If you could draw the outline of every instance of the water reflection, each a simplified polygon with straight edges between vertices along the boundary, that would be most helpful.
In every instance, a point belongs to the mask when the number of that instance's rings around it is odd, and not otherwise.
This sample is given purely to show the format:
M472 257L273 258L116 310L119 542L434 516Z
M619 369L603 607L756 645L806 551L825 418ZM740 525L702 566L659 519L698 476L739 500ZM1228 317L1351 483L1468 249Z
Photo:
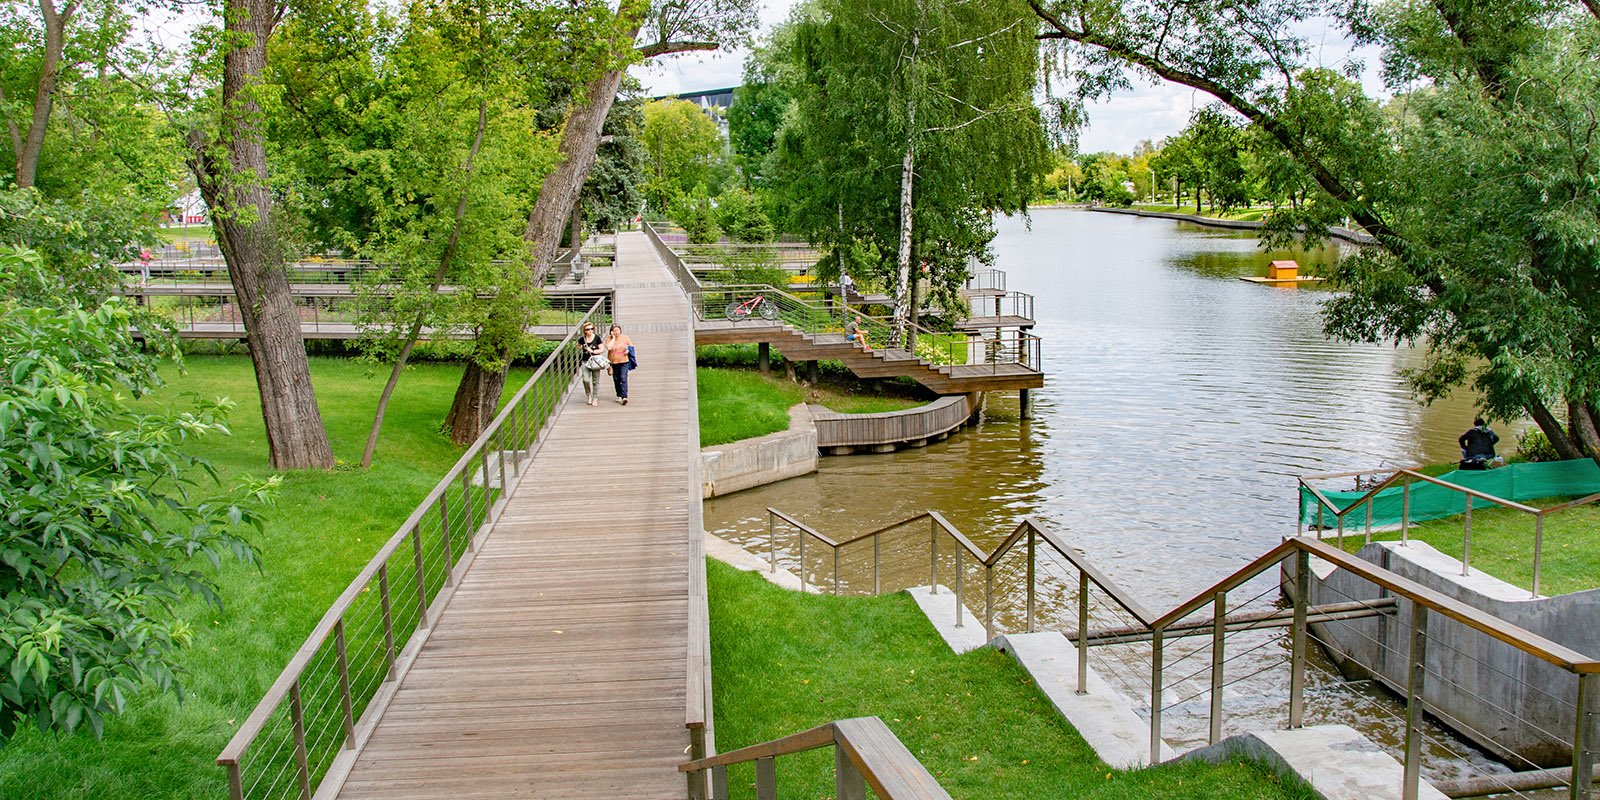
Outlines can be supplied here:
M707 529L759 552L768 551L766 506L783 509L837 539L935 508L984 547L992 547L1028 513L1048 522L1151 608L1170 608L1266 550L1295 529L1294 475L1312 472L1450 460L1456 453L1455 437L1472 422L1472 397L1458 396L1424 408L1411 397L1401 373L1421 358L1410 348L1330 342L1322 336L1319 308L1327 290L1271 288L1235 279L1265 273L1267 262L1283 257L1325 266L1340 256L1337 245L1309 251L1261 252L1254 237L1159 220L1065 210L999 220L996 266L1008 272L1010 288L1036 295L1037 334L1044 338L1048 386L1035 393L1035 419L1019 420L1015 395L990 394L980 424L936 445L884 455L825 458L817 474L711 501L704 506ZM1231 713L1278 715L1271 676L1242 694ZM1198 711L1180 710L1172 739L1190 742L1204 738L1204 699ZM924 551L902 580L926 584L928 562ZM1342 718L1340 700L1318 699L1326 718ZM1051 613L1068 613L1069 593ZM1391 731L1373 730L1374 738L1392 739Z

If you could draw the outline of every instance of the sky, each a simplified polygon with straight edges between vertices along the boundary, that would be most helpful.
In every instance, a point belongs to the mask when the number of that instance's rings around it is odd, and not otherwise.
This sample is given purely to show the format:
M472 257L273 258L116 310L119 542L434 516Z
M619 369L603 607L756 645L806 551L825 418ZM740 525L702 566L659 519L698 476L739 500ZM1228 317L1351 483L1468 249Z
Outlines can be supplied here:
M1143 84L1089 107L1089 125L1080 135L1079 151L1131 153L1138 143L1147 139L1157 143L1185 127L1193 111L1212 102L1209 95L1184 87L1164 83L1159 85ZM742 67L749 51L741 49L730 52L684 54L633 68L633 73L643 84L647 95L662 95L736 86L741 83ZM1313 54L1321 66L1340 68L1354 58L1364 65L1363 83L1371 95L1384 96L1375 51L1353 49L1339 31L1317 22L1304 27L1300 33L1313 43ZM762 35L784 19L796 0L766 0L760 12Z

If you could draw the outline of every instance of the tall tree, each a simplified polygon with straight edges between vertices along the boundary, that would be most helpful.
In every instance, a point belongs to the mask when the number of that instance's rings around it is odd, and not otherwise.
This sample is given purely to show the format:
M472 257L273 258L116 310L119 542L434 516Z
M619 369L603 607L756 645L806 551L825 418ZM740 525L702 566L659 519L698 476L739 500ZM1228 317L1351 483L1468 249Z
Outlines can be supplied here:
M666 211L677 198L703 184L712 195L720 189L717 177L722 168L723 140L717 125L696 103L667 99L654 101L645 105L641 140L647 159L646 167L649 175L644 188L645 197L657 213Z
M695 2L652 2L648 0L623 0L613 15L603 3L586 3L583 7L596 9L608 22L594 38L603 47L601 62L605 70L587 82L573 97L564 121L556 166L543 178L524 233L534 285L542 285L554 263L562 240L596 157L605 124L630 64L683 52L711 50L745 40L755 23L755 0L699 0ZM466 368L447 419L451 434L457 441L473 441L487 420L470 409L496 408L504 386L505 369L483 368L476 359Z
M911 331L916 264L926 264L936 294L950 299L970 259L984 257L993 234L990 221L978 210L1016 211L1024 208L1036 180L1049 170L1049 149L1042 116L1034 102L1039 56L1027 7L1014 2L972 3L949 0L822 0L795 12L789 89L798 100L783 135L784 178L799 228L842 251L854 240L870 240L877 252L895 254L885 277L895 293L895 343L905 343Z
M1313 201L1276 212L1270 218L1279 233L1304 225L1318 231L1347 218L1376 237L1380 247L1343 261L1334 276L1347 291L1326 305L1328 333L1356 340L1430 341L1432 359L1412 380L1428 399L1470 380L1488 409L1499 416L1530 415L1564 457L1600 456L1600 442L1589 435L1597 416L1596 341L1592 324L1597 231L1593 169L1597 88L1594 60L1600 5L1570 0L1522 0L1490 4L1461 0L1411 0L1375 6L1272 1L1244 5L1211 0L1175 6L1150 0L1028 0L1044 26L1043 39L1066 43L1071 71L1085 97L1127 84L1130 74L1150 75L1208 92L1255 125L1300 166L1320 191ZM1320 14L1339 20L1353 37L1383 47L1387 79L1403 94L1384 111L1347 76L1308 66L1308 43L1293 31Z
M298 312L293 301L270 187L261 91L269 40L287 7L282 0L226 0L223 4L223 60L219 103L210 125L194 127L189 133L190 165L213 220L213 225L243 317L260 398L272 467L283 469L332 468L334 459L316 401Z

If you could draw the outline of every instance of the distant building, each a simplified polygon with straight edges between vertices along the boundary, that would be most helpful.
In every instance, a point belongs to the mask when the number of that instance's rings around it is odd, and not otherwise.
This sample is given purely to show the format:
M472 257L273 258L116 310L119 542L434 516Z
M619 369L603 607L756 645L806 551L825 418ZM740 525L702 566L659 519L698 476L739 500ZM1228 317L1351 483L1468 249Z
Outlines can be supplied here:
M209 220L208 208L201 197L198 190L192 190L174 202L168 213L169 220L174 224L207 224Z
M702 111L714 120L725 138L728 132L727 110L731 107L736 86L699 91L664 95L647 98L651 100L663 100L674 99L696 103Z

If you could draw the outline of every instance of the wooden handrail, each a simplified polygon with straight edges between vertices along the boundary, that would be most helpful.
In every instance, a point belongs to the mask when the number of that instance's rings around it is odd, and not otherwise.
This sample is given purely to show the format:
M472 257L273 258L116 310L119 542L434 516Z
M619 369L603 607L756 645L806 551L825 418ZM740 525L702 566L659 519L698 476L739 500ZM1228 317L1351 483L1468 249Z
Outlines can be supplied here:
M837 546L843 547L878 536L889 531L931 517L927 511L908 518L886 525L874 530L840 541Z
M953 526L938 512L929 510L928 514L933 521L982 564L987 559L988 554L976 545L960 531Z
M679 772L691 773L833 746L844 756L881 800L950 800L950 796L879 717L862 717L836 721L779 739L678 765Z
M1580 502L1543 510L1456 484L1410 469L1398 469L1388 478L1378 484L1358 498L1342 508L1328 498L1319 490L1309 485L1307 480L1356 476L1389 470L1372 470L1357 472L1302 476L1298 480L1300 485L1309 492L1324 506L1333 512L1336 519L1341 519L1350 512L1370 501L1381 491L1408 477L1417 480L1438 485L1464 494L1525 513L1536 515L1584 504ZM1600 495L1595 495L1589 500L1600 499Z
M1600 501L1600 492L1543 509L1538 512L1540 516L1544 516Z
M538 382L553 366L555 359L547 359L521 387L472 444L362 569L325 613L216 759L219 765L234 766L277 708L288 696L313 658L328 639L353 602L362 594L401 546L405 545L426 514L432 511L445 492L457 482ZM600 312L604 304L602 300L596 302L556 347L557 352L575 340L583 321Z
M835 549L841 545L837 542L807 525L778 510L768 507L768 512L804 533L808 534Z

